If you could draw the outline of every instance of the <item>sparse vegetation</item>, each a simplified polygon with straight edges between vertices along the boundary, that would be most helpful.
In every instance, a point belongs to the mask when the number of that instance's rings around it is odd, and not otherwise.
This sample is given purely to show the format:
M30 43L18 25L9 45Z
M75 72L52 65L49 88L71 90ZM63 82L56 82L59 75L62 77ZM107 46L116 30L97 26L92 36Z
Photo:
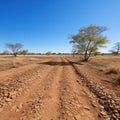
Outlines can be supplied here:
M51 55L52 53L53 52L50 51L46 52L46 55Z

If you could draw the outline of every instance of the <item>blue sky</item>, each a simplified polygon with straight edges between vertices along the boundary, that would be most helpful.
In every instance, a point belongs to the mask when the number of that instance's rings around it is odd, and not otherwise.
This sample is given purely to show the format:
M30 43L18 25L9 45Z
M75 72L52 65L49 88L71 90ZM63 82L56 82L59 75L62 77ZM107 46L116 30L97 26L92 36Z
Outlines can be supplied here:
M69 42L68 36L71 34L76 34L81 27L86 26L92 24L103 26L107 26L108 30L104 33L108 38L110 42L107 46L107 48L101 49L99 50L102 52L107 52L111 49L115 42L119 42L120 40L120 0L0 0L0 52L1 52L6 49L5 47L5 43L21 43L24 45L23 49L28 49L30 53L31 52L45 52L49 51L56 52L71 52L72 46Z

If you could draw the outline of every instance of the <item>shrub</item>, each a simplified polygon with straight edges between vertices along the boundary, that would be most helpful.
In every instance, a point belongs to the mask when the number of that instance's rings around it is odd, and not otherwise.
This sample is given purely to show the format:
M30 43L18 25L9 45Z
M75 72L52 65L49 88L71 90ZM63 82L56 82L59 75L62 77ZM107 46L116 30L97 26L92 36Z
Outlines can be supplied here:
M118 68L109 68L107 72L105 73L110 74L118 74L120 72Z
M18 65L21 63L19 62L14 63Z
M99 68L99 71L104 72L105 69L103 68Z

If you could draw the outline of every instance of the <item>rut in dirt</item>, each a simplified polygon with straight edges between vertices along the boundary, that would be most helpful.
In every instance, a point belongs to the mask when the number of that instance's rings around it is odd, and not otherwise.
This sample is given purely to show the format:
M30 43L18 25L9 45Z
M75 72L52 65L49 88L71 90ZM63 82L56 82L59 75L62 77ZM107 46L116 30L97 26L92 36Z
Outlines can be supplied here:
M36 71L31 77L30 73L28 78L29 84L24 84L25 88L24 91L21 91L21 94L15 98L14 98L13 102L8 102L7 104L9 105L5 106L5 108L0 114L0 119L4 120L8 120L10 117L11 119L10 120L105 120L105 117L104 117L100 115L101 111L103 111L93 94L89 92L89 90L81 84L76 81L80 81L81 77L77 74L75 70L72 66L70 62L64 58L56 58L48 61L44 61L39 64L35 71ZM22 77L22 75L18 77ZM22 78L21 81L23 81Z

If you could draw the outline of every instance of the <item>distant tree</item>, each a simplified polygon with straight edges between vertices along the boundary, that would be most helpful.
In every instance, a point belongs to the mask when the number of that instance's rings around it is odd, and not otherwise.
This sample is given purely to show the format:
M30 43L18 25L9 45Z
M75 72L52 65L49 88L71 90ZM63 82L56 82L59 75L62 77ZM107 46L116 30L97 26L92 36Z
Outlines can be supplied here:
M111 51L112 55L117 55L119 54L115 51Z
M74 56L78 53L77 52L76 46L73 46L73 48L71 52L72 52L73 57L76 57Z
M54 52L51 54L56 55L56 53Z
M7 43L6 46L13 54L16 58L17 54L21 51L19 50L24 46L20 43L13 44L11 43Z
M73 39L69 42L75 44L73 45L74 49L78 52L77 53L83 54L84 56L83 62L84 61L88 61L88 60L92 53L96 52L97 51L99 47L104 47L103 45L107 43L108 41L106 36L103 36L100 34L108 29L105 27L93 25L90 25L86 27L83 27L80 29L78 34L74 35L73 35L69 38Z
M51 55L52 53L53 52L50 51L46 52L46 55Z
M38 53L38 55L42 55L42 53Z
M58 55L59 55L63 54L59 52Z
M28 53L28 50L24 50L20 51L20 54L25 55Z
M113 48L114 49L110 51L112 51L112 54L117 55L119 54L120 50L120 42L119 42L115 43L115 44Z

